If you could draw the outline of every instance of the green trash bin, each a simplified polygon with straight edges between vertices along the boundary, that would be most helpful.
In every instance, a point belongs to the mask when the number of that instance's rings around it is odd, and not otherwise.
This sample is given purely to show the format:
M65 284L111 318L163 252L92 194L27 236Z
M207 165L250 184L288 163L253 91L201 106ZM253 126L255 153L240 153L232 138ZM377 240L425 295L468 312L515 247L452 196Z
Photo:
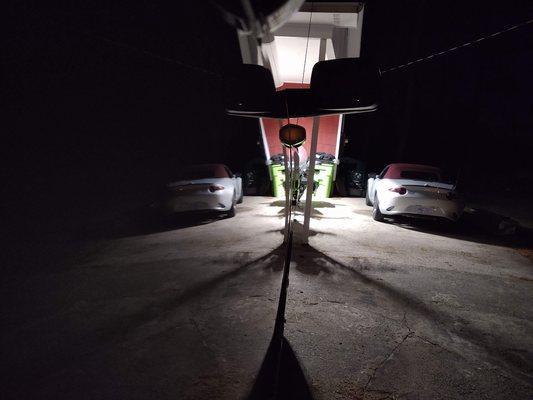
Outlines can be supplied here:
M314 181L318 182L318 186L314 194L313 199L323 199L331 197L333 186L334 164L324 163L315 166L315 170Z
M323 199L331 197L333 188L333 180L335 164L331 163L323 163L315 166L314 180L319 184L314 194L313 199ZM276 197L285 197L285 192L284 184L285 182L285 169L284 165L278 164L273 164L269 167L271 168L272 179L273 195Z
M285 169L284 165L278 164L273 164L270 166L271 170L272 181L273 193L274 197L284 197L285 195L284 182L285 184Z

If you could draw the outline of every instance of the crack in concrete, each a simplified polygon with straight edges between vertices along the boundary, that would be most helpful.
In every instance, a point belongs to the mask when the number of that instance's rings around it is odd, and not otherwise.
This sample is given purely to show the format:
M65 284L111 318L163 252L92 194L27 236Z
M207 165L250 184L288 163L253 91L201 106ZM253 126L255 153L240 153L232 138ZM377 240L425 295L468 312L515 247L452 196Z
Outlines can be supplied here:
M406 327L408 329L409 333L414 333L414 331L409 325L407 321L407 311L404 311L404 313L403 317L401 321L402 325Z
M452 354L456 354L456 353L444 347L437 343L430 340L425 337L416 334L413 336L425 342L441 349L447 352Z
M403 325L407 328L410 333L413 333L413 337L415 337L425 342L441 349L447 352L452 354L456 354L456 353L444 347L437 343L430 340L425 337L418 334L415 330L411 328L407 321L407 311L405 311L402 320L402 325Z
M409 329L408 327L409 331L406 335L404 335L402 339L389 353L385 358L377 367L373 369L372 373L368 380L363 389L362 398L364 399L366 392L367 394L368 388L369 386L374 379L378 371L394 354L403 344L408 338L414 335L414 332ZM404 313L404 317L405 319L405 315Z
M407 339L411 337L415 337L425 341L444 350L449 351L436 343L432 342L424 337L417 335L415 330L412 329L408 322L407 317L407 311L404 311L403 317L400 322L402 326L408 330L407 334L405 334L401 340L388 354L372 372L363 389L362 398L363 400L365 398L365 394L371 392L377 392L385 394L385 397L380 398L380 400L392 399L393 400L398 398L396 394L397 393L380 390L370 390L369 387L374 380L378 370L382 368L385 364L398 350L404 343Z
M413 337L417 338L425 342L441 349L447 352L452 354L456 354L456 353L448 349L437 343L430 340L425 337L420 335L413 329L412 329L408 323L407 318L407 311L405 311L402 320L402 325L403 325L407 328L409 332L413 334Z
M462 354L460 354L441 345L421 335L417 334L415 330L411 329L407 322L406 313L404 311L404 316L402 320L402 324L412 333L414 337L434 346L437 347L443 351L447 352L454 355L464 358ZM512 375L507 374L503 371L496 365L494 371L501 377L508 379L513 379Z
M200 328L197 322L193 317L189 317L189 320L194 327L196 331L197 331L202 344L205 349L210 353L213 358L217 358L215 351L210 347L205 339L205 335L204 334Z

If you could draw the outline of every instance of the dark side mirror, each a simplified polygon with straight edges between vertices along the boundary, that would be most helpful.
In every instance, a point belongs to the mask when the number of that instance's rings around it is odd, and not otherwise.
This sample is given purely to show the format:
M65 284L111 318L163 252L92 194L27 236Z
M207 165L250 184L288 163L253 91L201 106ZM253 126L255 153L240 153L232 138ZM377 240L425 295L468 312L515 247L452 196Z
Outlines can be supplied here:
M363 113L375 111L378 107L379 71L377 67L366 60L358 58L345 58L318 62L314 65L311 78L311 87L315 100L315 105L318 112L331 113Z
M365 113L377 110L378 104L379 70L372 64L358 58L348 58L317 62L313 68L310 89L288 89L276 91L274 81L270 70L258 65L244 64L235 70L231 77L226 80L226 110L228 114L238 116L279 118L277 119L338 114Z
M376 178L378 174L376 173L372 173L374 172L368 174L368 176L369 180L371 178Z
M274 108L274 98L276 93L274 81L271 72L266 68L258 65L248 64L243 64L235 70L233 74L226 79L226 110L228 114L233 115L259 117L270 116Z

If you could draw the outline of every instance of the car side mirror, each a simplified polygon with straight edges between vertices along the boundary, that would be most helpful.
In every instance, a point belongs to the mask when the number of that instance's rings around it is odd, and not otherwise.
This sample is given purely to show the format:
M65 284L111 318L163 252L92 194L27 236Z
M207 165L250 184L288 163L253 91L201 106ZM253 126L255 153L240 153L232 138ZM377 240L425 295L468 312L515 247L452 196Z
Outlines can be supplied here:
M240 173L234 173L233 176L233 178L242 178L242 174Z
M379 78L379 68L367 60L359 58L342 58L317 62L313 67L310 86L315 102L315 106L318 112L334 114L365 113L377 110L378 106Z
M230 115L257 117L266 117L271 115L274 109L274 105L276 92L273 78L270 70L260 65L248 64L243 64L237 68L231 76L227 78L225 83L226 99L226 112Z
M369 180L371 177L372 179L377 177L379 175L376 173L369 173L368 176Z
M317 62L314 66L311 77L310 89L288 89L276 91L274 81L270 70L262 66L251 64L242 64L225 80L226 92L226 111L229 115L259 118L264 117L280 119L339 114L365 113L375 111L378 107L379 71L377 67L368 61L357 58L344 58Z

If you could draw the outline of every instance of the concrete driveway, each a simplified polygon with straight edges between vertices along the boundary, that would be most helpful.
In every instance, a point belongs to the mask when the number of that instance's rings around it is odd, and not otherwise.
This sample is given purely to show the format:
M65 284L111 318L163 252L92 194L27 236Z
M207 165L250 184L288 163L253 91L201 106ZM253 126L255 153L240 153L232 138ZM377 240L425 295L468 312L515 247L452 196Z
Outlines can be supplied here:
M121 221L111 237L76 240L64 238L13 251L11 274L3 281L2 346L3 398L86 399L240 399L258 391L258 375L270 344L279 293L283 256L282 242L283 204L269 197L246 197L233 219L205 220L141 229L135 221ZM453 227L432 224L376 223L363 199L333 199L315 204L310 246L295 246L287 302L285 336L292 358L285 372L296 379L292 389L319 399L529 399L533 398L533 264L515 248L499 244L489 237Z

